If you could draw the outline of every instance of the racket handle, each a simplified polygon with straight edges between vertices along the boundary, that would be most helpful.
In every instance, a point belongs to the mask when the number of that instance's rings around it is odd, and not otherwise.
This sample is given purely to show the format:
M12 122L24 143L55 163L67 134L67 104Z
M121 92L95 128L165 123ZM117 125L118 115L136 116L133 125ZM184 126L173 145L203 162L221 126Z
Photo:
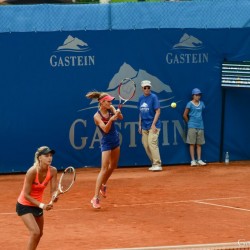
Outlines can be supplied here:
M57 190L53 195L51 200L49 204L52 205L59 195L59 193Z

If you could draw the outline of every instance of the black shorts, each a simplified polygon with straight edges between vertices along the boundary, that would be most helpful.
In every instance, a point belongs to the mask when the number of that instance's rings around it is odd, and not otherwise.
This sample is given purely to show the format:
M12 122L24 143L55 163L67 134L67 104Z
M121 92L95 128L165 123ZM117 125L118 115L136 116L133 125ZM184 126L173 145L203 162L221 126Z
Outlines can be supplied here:
M30 213L34 215L32 216L38 217L43 216L43 210L40 208L35 206L31 206L23 205L17 202L16 207L16 211L19 217L20 216Z

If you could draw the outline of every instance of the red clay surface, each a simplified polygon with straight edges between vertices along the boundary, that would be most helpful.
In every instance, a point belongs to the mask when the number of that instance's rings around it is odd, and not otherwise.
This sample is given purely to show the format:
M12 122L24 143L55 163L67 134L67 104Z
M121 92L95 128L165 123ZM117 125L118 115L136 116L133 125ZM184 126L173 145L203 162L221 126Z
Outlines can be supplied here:
M212 163L205 167L175 166L164 167L163 172L149 172L146 167L136 168L118 168L113 174L108 184L108 197L101 201L102 208L96 211L90 206L90 201L93 195L95 182L99 169L87 168L77 169L77 178L75 184L70 192L62 195L58 203L54 204L54 209L45 213L45 223L44 234L37 249L44 250L50 249L57 250L130 248L141 247L151 247L177 245L219 243L243 241L250 245L250 162L235 162L226 167L224 164ZM28 238L28 232L22 221L15 213L16 200L23 185L24 174L17 175L0 175L0 188L1 192L0 201L0 245L3 250L16 250L25 249ZM49 202L48 187L45 196L45 201Z

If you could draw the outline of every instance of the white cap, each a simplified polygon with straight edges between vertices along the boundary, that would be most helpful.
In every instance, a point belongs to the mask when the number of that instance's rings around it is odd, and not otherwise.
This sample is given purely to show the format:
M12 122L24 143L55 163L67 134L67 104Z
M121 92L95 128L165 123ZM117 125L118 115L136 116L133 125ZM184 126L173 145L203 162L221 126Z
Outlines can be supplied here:
M143 80L141 83L141 87L150 86L151 87L152 86L150 81L148 80Z

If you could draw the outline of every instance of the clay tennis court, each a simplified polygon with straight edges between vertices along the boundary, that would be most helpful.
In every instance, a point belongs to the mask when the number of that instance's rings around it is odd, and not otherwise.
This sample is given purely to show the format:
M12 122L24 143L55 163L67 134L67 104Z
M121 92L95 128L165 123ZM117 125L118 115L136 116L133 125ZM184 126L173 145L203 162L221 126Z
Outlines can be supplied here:
M148 172L147 167L129 168L118 168L112 176L108 184L108 197L101 201L102 209L94 210L89 203L92 198L96 179L99 169L95 168L87 168L77 169L77 178L74 186L69 193L62 195L52 211L45 212L45 225L44 234L37 249L69 250L82 249L122 249L126 248L141 249L180 249L186 245L186 249L226 249L224 244L224 248L208 247L219 243L229 243L236 247L227 249L250 249L250 181L250 162L233 162L228 166L218 163L212 163L205 167L175 166L165 166L163 172ZM0 182L1 193L0 200L0 245L3 250L16 250L25 249L28 238L28 232L22 221L15 213L15 203L23 184L24 174L15 175L0 175ZM48 188L45 197L45 201L49 201Z

